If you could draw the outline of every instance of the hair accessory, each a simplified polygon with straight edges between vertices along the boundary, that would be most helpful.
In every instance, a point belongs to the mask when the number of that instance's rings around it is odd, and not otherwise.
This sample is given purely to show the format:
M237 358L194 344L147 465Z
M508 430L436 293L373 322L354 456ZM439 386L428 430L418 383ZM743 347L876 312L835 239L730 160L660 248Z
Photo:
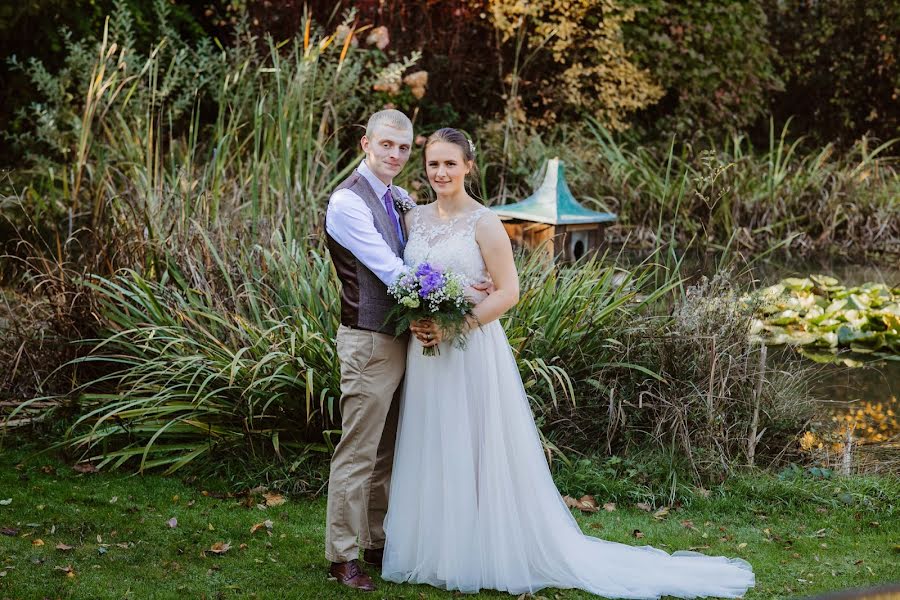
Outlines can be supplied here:
M467 141L472 154L475 155L475 146L472 140L467 138Z

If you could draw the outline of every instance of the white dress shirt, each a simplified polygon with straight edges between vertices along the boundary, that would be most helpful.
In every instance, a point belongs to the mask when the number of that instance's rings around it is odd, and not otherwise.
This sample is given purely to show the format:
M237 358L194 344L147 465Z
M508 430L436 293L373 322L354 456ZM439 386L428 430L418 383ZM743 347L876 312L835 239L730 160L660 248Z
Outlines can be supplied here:
M376 229L372 212L363 199L349 189L341 189L334 192L330 197L326 212L326 231L339 244L350 252L386 285L392 285L405 269L402 258L397 256ZM364 159L356 170L370 183L378 199L382 199L389 188L369 168ZM404 189L392 184L391 189L401 197L409 197ZM403 219L403 214L397 211L397 219Z

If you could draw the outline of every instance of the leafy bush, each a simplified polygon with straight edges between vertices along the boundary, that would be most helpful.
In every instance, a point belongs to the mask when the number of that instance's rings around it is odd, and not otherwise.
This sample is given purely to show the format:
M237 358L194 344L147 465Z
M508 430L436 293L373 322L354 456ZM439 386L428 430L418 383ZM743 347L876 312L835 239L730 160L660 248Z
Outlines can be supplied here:
M655 102L663 93L645 70L637 67L625 46L623 36L623 25L633 19L636 11L615 0L596 2L560 2L553 0L525 3L508 0L489 0L487 8L509 60L501 63L506 86L507 116L544 125L571 119L583 113L591 114L609 128L616 130L628 128L627 118L632 112Z
M100 32L92 32L76 40L70 31L63 30L65 64L55 73L49 72L42 62L33 58L23 62L14 56L10 60L11 67L26 73L42 98L19 110L19 120L34 126L12 139L32 162L43 168L58 161L86 160L84 145L92 143L88 133L110 112L131 124L143 127L148 107L153 111L166 106L167 117L177 122L190 112L198 97L214 89L226 66L225 56L208 37L195 42L187 40L170 22L171 4L162 0L156 0L152 20L158 27L158 38L149 53L138 47L135 16L127 3L120 0Z
M819 143L838 141L846 147L867 133L883 139L894 138L900 130L900 113L897 109L900 83L900 3L887 1L856 2L849 0L834 0L826 2L809 2L805 0L764 0L764 6L769 18L770 37L777 51L779 75L786 81L784 92L773 99L774 113L779 118L795 117L801 132L811 135Z
M772 92L782 87L773 62L775 54L770 44L766 16L759 1L739 1L711 2L704 0L677 1L663 0L640 0L626 3L634 12L634 19L623 25L626 44L638 65L649 70L653 78L666 92L660 101L642 112L638 120L647 131L669 137L674 133L679 139L691 141L703 134L712 135L731 130L746 130L767 113Z
M251 233L266 223L289 223L288 231L302 223L306 231L321 220L324 198L352 166L361 129L356 129L373 107L368 91L386 73L409 68L415 57L388 62L380 51L355 47L352 27L346 23L329 35L311 23L307 32L278 48L270 38L266 52L260 51L256 39L240 34L233 47L223 53L207 40L194 47L178 41L173 32L145 55L132 47L130 13L122 6L113 19L106 37L72 42L66 68L52 75L35 62L26 67L47 101L33 105L35 128L23 143L54 148L50 156L34 155L41 170L14 172L14 183L24 184L0 202L4 217L16 224L21 235L36 234L49 239L77 237L77 243L64 244L62 261L78 258L68 252L80 251L88 264L102 252L95 243L116 240L118 247L106 251L99 266L108 272L143 261L146 245L124 254L115 250L132 243L188 235L195 221L211 229L251 224ZM159 7L163 30L166 3ZM210 113L208 125L200 116L206 109Z

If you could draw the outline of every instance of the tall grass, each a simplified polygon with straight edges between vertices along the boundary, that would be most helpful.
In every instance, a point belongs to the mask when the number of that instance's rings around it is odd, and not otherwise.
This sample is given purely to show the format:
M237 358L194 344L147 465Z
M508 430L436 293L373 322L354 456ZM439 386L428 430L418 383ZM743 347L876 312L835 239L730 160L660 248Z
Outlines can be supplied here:
M756 253L783 242L790 253L836 255L858 258L872 253L896 257L900 246L900 173L897 156L890 154L898 140L877 144L862 138L846 153L840 154L830 145L809 152L801 146L802 139L788 141L789 122L778 133L770 121L768 146L761 150L753 147L745 136L734 133L718 143L712 141L703 149L670 145L666 154L620 142L593 120L588 122L592 145L599 153L606 177L599 178L602 196L615 198L628 225L652 231L657 239L675 234L684 239L696 237L713 248L723 248L728 244Z
M322 250L276 233L268 240L236 252L229 240L202 235L156 263L154 277L128 269L111 278L95 276L84 283L93 293L106 327L98 339L84 340L91 352L74 363L106 365L108 373L86 380L78 389L80 413L57 444L108 467L179 469L239 460L261 463L267 458L296 469L317 454L323 457L330 451L338 426L339 371L333 341L337 326L339 289ZM636 269L619 269L603 256L572 266L551 266L538 254L519 257L523 299L503 320L549 456L568 462L573 454L646 452L649 447L686 457L697 479L750 462L754 455L775 460L802 425L803 400L809 396L798 378L789 386L779 374L759 369L747 335L751 315L732 308L734 298L722 298L722 289L681 292L681 275L650 260Z
M339 380L333 338L337 327L336 284L325 256L277 235L266 247L254 245L239 254L219 255L223 246L202 235L196 242L196 253L165 261L165 270L152 280L130 269L111 279L96 276L85 284L97 294L108 327L101 339L83 341L92 345L92 354L77 361L114 364L112 373L83 384L80 396L82 412L66 433L65 444L115 467L137 456L139 469L166 465L169 473L211 452L216 458L240 453L293 457L304 455L308 450L327 451L329 438L320 435L331 421Z
M260 41L239 29L232 47L214 52L207 43L194 49L177 40L177 34L163 26L164 37L145 55L133 48L128 10L122 4L99 38L74 44L63 72L55 79L37 65L30 65L33 79L49 89L79 87L73 96L52 96L46 106L35 108L35 117L60 123L59 132L37 127L31 147L52 146L61 165L36 157L31 168L13 172L13 184L2 202L6 218L18 224L20 231L43 230L40 221L57 222L63 217L65 225L38 237L51 248L73 237L82 241L66 247L87 251L62 258L79 261L106 258L90 266L109 272L119 266L136 267L153 245L191 237L193 230L240 230L254 236L282 226L288 237L314 232L321 221L324 202L331 190L354 166L354 147L361 131L354 128L372 108L370 89L389 59L377 51L355 46L352 13L336 32L324 33L312 23L304 23L306 34L284 42ZM401 70L415 62L415 56L398 61ZM121 242L115 250L102 247L114 239ZM69 81L80 73L82 81Z
M896 260L900 255L900 176L897 139L878 144L865 137L843 153L830 146L808 149L802 139L790 139L789 121L779 131L771 122L766 145L755 148L746 136L738 133L693 146L675 138L663 147L648 145L608 131L590 117L578 125L563 125L553 131L538 134L521 127L511 138L509 156L499 157L500 131L496 124L487 123L480 132L486 150L481 166L491 202L522 198L531 193L539 182L534 177L548 156L558 156L568 163L567 175L575 196L599 209L618 213L619 223L609 230L609 239L649 249L672 240L683 246L688 242L715 250L734 249L756 254L781 244L780 252L795 255L835 256L858 260L870 257Z

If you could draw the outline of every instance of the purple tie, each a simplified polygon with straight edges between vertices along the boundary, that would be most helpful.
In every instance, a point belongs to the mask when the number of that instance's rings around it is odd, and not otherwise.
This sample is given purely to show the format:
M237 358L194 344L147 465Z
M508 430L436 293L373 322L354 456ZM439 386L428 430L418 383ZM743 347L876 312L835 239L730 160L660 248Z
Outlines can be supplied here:
M393 199L391 195L390 189L388 189L383 198L384 204L388 215L396 227L400 242L403 243L403 236L401 227L393 205Z

